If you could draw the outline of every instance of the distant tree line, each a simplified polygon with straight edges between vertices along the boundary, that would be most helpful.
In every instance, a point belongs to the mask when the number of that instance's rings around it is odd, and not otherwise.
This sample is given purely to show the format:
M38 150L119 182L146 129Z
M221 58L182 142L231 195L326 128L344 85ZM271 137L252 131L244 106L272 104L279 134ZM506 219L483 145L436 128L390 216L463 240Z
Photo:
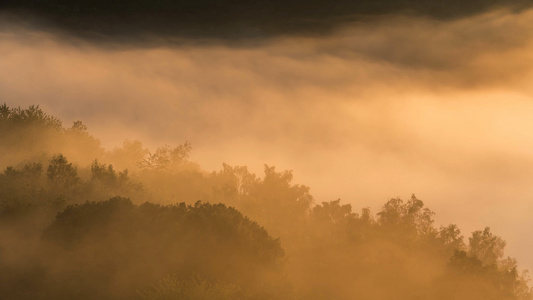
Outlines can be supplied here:
M247 167L223 165L220 171L206 172L188 159L192 146L188 142L174 147L166 145L151 152L138 141L125 141L122 147L109 150L103 149L81 121L66 130L59 120L46 114L36 106L25 109L4 106L0 107L0 136L4 139L0 149L4 169L0 176L0 258L0 298L7 299L337 299L465 299L524 300L533 299L527 273L520 270L515 260L504 255L505 241L492 233L489 227L474 232L466 240L457 225L435 226L432 212L414 194L410 199L390 198L375 215L366 207L355 213L350 205L337 200L316 203L307 186L294 184L292 173L265 166L262 178L248 171ZM73 155L72 161L60 148Z

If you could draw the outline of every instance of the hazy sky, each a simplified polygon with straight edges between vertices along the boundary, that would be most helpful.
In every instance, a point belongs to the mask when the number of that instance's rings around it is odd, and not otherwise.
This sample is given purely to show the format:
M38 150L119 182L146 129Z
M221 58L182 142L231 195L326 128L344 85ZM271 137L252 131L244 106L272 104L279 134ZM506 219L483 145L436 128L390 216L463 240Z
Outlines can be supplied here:
M398 196L407 199L413 192L437 213L436 219L439 224L458 223L467 238L473 230L488 226L508 242L507 254L517 258L520 266L533 270L533 258L529 254L533 246L533 189L531 185L533 166L533 10L514 14L502 10L471 17L445 21L419 17L389 17L349 24L328 34L307 36L280 36L238 42L185 40L166 46L101 44L47 32L3 23L0 30L0 101L12 106L37 104L68 124L80 118L108 149L120 145L124 139L138 139L153 147L165 143L173 145L187 141L193 144L192 159L208 170L219 169L224 162L234 165L247 165L259 174L264 164L275 165L279 170L293 169L296 183L308 184L317 202L340 199L353 204L354 209L370 206L375 211L389 198Z

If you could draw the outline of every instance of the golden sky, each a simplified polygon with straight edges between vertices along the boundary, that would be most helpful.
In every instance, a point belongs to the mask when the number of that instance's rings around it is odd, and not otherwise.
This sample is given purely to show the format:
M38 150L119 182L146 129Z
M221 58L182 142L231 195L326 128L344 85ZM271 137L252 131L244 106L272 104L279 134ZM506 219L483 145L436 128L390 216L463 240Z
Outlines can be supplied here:
M124 139L138 139L151 146L189 141L193 146L192 159L208 170L220 168L221 164L244 165L259 173L265 163L281 169L293 169L296 182L310 186L317 202L340 198L357 209L369 206L375 211L389 198L399 196L407 198L413 193L437 213L436 219L439 224L458 223L467 238L473 230L488 226L508 242L507 254L517 258L520 266L533 270L533 258L529 254L533 244L533 188L533 79L533 10L517 13L499 11L452 21L437 21L423 18L389 17L347 26L328 35L300 37L276 37L239 43L183 41L167 46L97 45L70 37L6 25L0 31L0 101L12 106L37 104L66 123L81 119L108 149L120 145Z

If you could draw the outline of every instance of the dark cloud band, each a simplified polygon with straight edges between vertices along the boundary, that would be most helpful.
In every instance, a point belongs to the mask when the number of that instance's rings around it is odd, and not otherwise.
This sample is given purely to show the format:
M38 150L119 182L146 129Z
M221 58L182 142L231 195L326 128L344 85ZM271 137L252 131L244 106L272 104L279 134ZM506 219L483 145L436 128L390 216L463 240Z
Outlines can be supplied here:
M86 38L101 39L115 39L126 41L148 36L156 36L168 38L206 38L239 39L260 38L291 34L305 35L326 33L349 22L362 21L369 17L399 14L426 16L433 18L446 19L468 16L486 11L490 9L503 7L519 10L531 6L533 1L523 0L383 0L329 0L246 0L174 0L139 0L135 1L113 0L5 0L0 3L0 10L28 20L30 15L41 27L43 22L74 35Z

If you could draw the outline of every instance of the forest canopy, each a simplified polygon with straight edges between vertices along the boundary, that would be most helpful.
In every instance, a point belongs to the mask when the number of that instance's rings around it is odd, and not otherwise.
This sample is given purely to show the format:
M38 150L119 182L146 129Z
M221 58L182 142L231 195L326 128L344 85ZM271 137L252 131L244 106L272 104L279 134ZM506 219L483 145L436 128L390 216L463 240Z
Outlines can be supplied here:
M0 298L5 299L459 299L533 299L527 272L521 270L515 260L505 256L506 242L487 227L473 232L466 239L457 225L435 226L434 212L413 194L410 199L392 198L374 213L364 206L358 212L342 200L316 202L307 186L293 183L292 171L278 171L274 166L265 166L262 177L252 173L246 167L223 164L219 171L206 172L188 158L193 146L188 141L176 146L164 145L152 151L138 141L124 141L123 147L104 149L83 123L78 120L69 128L37 106L11 108L4 104L0 109L0 218Z

